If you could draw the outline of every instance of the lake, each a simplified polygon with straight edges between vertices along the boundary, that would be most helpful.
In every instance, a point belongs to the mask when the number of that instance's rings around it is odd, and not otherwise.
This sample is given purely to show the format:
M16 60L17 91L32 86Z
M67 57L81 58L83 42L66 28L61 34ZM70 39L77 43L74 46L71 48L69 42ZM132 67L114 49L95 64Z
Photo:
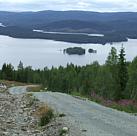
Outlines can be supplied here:
M0 39L0 67L2 66L4 62L8 63L12 63L16 68L20 60L24 63L24 67L29 65L34 67L32 68L43 68L46 66L50 68L53 67L51 66L57 67L61 65L66 67L67 63L72 63L76 65L84 65L89 64L96 60L101 64L105 63L105 61L112 46L116 48L119 51L122 45L122 43L115 43L112 45L108 44L104 45L96 44L76 44L49 40L35 39L21 39L13 38L6 36L2 36L1 34ZM132 60L136 55L137 57L137 39L129 39L129 41L127 42L123 42L123 45L125 49L126 53L126 57L128 61ZM81 47L86 49L86 54L81 56L75 55L70 56L66 54L63 53L64 48L65 49L69 47ZM88 51L89 47L95 50L97 50L97 54L89 54Z

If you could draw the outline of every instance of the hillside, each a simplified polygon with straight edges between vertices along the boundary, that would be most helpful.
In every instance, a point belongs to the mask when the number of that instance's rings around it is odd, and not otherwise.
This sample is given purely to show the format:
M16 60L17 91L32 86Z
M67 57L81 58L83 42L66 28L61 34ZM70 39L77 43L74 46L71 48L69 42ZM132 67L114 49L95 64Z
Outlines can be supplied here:
M110 13L106 13L79 11L50 11L28 12L2 12L1 10L0 15L0 23L8 27L2 28L0 25L0 34L8 35L13 37L22 38L33 38L50 39L60 41L72 42L77 43L99 43L104 44L110 42L118 42L127 41L127 38L137 38L137 13L135 12L124 12ZM49 34L45 34L34 32L31 31L35 29L44 30L49 31L79 33L87 33L104 34L104 38L96 37L92 37L80 35L79 38L77 36L73 35Z

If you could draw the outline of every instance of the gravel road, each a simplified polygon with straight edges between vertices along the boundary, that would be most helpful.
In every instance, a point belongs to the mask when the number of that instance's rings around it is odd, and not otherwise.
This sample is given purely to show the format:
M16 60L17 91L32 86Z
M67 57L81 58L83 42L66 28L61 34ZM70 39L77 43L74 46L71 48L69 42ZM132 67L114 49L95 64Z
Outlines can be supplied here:
M82 132L82 136L137 136L137 117L127 113L118 111L110 108L105 107L95 103L88 100L81 100L73 97L69 95L56 92L42 92L38 93L34 93L34 96L42 102L45 102L52 106L58 112L66 114L66 120L79 128ZM20 88L15 87L17 88L12 88L11 91L12 92L16 93L15 89L16 90L23 92L21 91L27 88L18 87Z
M12 94L21 94L26 93L26 91L27 87L25 86L17 86L19 87L15 87L9 88L9 92Z

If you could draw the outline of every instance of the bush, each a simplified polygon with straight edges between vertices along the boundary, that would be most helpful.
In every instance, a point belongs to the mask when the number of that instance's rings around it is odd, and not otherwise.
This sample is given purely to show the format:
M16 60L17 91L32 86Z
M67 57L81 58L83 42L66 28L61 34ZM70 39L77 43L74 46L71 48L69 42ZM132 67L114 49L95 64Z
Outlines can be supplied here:
M52 109L48 106L46 105L47 106L43 106L39 108L36 112L36 115L39 116L40 120L39 124L40 126L44 126L48 124L52 119L54 117L54 113Z

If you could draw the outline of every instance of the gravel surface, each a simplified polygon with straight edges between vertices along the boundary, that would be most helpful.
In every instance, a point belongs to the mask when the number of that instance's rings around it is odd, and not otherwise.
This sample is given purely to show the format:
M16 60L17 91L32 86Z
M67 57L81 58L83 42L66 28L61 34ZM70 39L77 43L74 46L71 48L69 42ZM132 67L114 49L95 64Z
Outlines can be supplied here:
M68 118L64 117L61 117L57 116L54 121L53 119L48 125L37 130L37 128L32 129L32 131L30 127L28 127L29 123L27 119L25 124L26 130L25 132L21 130L20 131L21 126L20 124L20 120L17 121L15 127L13 127L14 132L12 133L11 134L11 129L8 129L8 124L4 126L5 130L7 130L9 131L7 136L17 136L13 134L19 133L19 136L59 136L59 132L65 127L66 129L67 127L69 131L65 134L60 136L62 136L84 136L80 130L70 122L69 123ZM14 102L14 104L9 106L9 107L13 107L14 109L11 108L8 109L8 116L15 115L11 118L14 119L18 119L20 115L20 117L23 121L25 119L23 118L28 118L28 113L36 110L36 109L32 107L29 109L27 115L26 112L23 112L24 110L19 114L19 111L22 110L21 107L25 107L21 104L30 101L28 100L24 100L21 98L27 95L27 86L19 86L17 87L13 87L8 90L10 93L9 95L5 95L5 101L2 99L3 104L2 105L4 108L5 109L4 112L4 114L6 109L7 111L7 107L4 106L6 102L8 96L10 96L12 99L14 96L14 99L12 103ZM1 112L0 111L0 115L2 115L2 116L4 123L7 118L7 114L4 118L3 116ZM36 101L40 105L45 103L46 104L44 100L44 102ZM58 110L55 110L56 115L58 115L62 113L63 112L59 113ZM37 124L35 127L38 125L37 121L37 119L35 123ZM9 98L8 97L8 101L11 101ZM1 123L0 121L0 126L2 126ZM18 125L18 129L16 128ZM53 108L55 107L50 107ZM12 109L12 113L11 110L11 109ZM13 124L15 123L14 121ZM8 102L10 103L12 102ZM0 135L1 136L1 132ZM17 101L14 101L15 100Z
M56 119L51 120L51 121L48 125L41 127L37 124L39 124L39 117L34 114L36 110L44 104L39 101L38 101L31 96L24 93L22 95L22 90L25 90L21 87L17 87L19 88L14 88L10 89L11 92L15 92L15 90L19 92L14 94L11 94L7 91L9 90L4 90L0 89L0 136L59 136L60 130L62 130L63 127L67 127L65 123L64 125L63 118L56 117ZM19 93L20 91L21 93L20 95Z
M72 124L78 128L78 130L81 130L82 134L81 136L137 136L137 117L127 113L118 111L110 108L105 107L90 101L86 100L81 100L73 97L69 95L55 92L41 92L39 93L34 93L34 96L40 100L41 102L45 102L54 107L56 111L66 114L65 120L70 124Z
M15 87L9 88L9 92L14 95L16 95L26 93L26 91L27 87L25 86L17 86L19 87Z

